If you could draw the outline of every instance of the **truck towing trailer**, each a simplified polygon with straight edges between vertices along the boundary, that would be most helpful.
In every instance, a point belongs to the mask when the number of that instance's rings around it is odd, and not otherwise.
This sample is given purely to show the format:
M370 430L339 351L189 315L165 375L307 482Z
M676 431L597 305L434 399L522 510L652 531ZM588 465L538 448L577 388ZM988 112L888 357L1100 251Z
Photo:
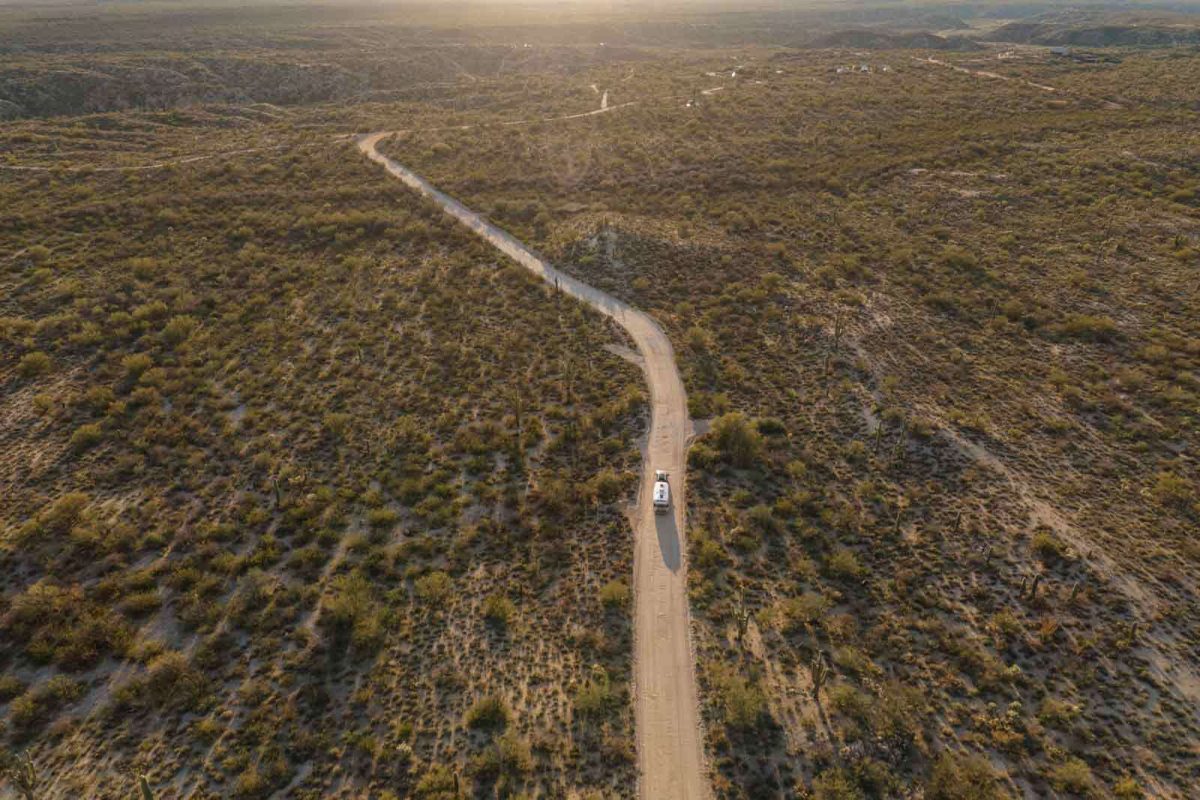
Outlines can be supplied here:
M668 472L661 470L656 470L653 491L653 505L656 513L666 513L670 507L670 489L668 481Z

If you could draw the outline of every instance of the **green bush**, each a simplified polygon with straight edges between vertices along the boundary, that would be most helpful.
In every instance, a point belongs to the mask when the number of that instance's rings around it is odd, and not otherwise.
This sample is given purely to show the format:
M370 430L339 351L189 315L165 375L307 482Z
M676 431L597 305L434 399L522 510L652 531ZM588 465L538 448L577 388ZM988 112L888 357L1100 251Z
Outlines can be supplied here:
M486 695L476 700L464 717L464 722L469 728L486 730L504 728L509 722L511 714L504 700L499 695Z
M866 796L849 772L842 768L833 768L823 772L816 777L813 782L813 797L817 800L866 800Z
M50 370L52 365L51 359L46 353L39 351L35 351L26 354L21 358L18 364L18 372L20 376L27 379L44 374Z
M433 765L419 780L415 788L415 795L422 800L460 800L459 783L454 773L446 765Z
M1034 533L1031 544L1034 553L1043 561L1047 563L1054 563L1065 557L1067 553L1067 547L1060 539L1051 532L1043 530Z
M970 253L960 247L952 245L948 245L943 250L941 256L941 263L945 266L955 270L967 272L977 271L979 265L977 259Z
M150 662L142 679L131 684L128 691L128 697L142 707L184 709L195 710L207 695L209 688L207 679L199 670L193 667L182 653L171 651L158 655Z
M943 752L935 763L926 787L926 800L999 800L1004 796L997 784L995 775L989 762L981 756L957 754Z
M745 731L755 728L763 721L767 713L766 695L757 683L751 680L728 665L721 665L713 668L712 679L718 705L726 725L736 730Z
M198 326L198 320L188 315L180 315L172 318L163 328L163 337L166 342L173 346L180 344L191 336Z
M77 452L83 452L93 447L103 439L103 433L101 427L97 424L93 423L89 423L81 426L74 431L70 438L70 444L73 450Z
M751 467L758 461L762 454L764 447L762 435L742 412L730 412L714 420L711 433L717 448L724 460L739 467Z
M1096 789L1095 780L1088 764L1081 759L1073 757L1060 764L1051 767L1046 777L1055 790L1061 792L1068 792L1085 797L1091 796Z
M491 595L484 600L482 609L484 620L498 627L506 627L516 614L516 607L510 599L502 595Z
M440 571L433 571L417 579L414 585L417 596L421 599L432 604L438 603L446 599L450 594L453 588L453 581L447 573Z
M7 674L0 677L0 704L8 701L24 692L26 688L26 684L16 676Z
M615 707L618 698L616 692L606 671L601 668L594 671L593 675L583 682L576 691L573 702L576 713L583 717L599 717L605 715Z
M122 366L126 372L126 376L131 379L135 379L143 374L153 366L153 362L150 356L144 353L137 353L124 356L121 361Z
M613 609L625 608L629 604L631 594L628 585L624 581L618 580L613 580L603 586L600 591L599 598L601 602L606 608Z
M784 631L790 632L798 630L804 626L814 624L820 620L830 607L830 600L821 593L809 591L795 597L789 598L781 602L781 611Z
M359 571L348 575L339 575L331 584L329 592L323 602L322 623L329 626L340 635L349 634L351 644L357 649L364 652L374 651L382 645L385 633L383 621L383 609L375 597L375 591L371 583Z
M1183 477L1168 471L1162 471L1156 474L1152 494L1160 505L1187 508L1198 500L1196 485Z
M846 579L856 578L862 575L865 571L854 552L847 548L839 548L830 555L826 562L826 570L832 577Z
M1080 314L1070 314L1060 328L1061 332L1066 336L1093 341L1110 341L1117 337L1118 331L1117 323L1109 317Z

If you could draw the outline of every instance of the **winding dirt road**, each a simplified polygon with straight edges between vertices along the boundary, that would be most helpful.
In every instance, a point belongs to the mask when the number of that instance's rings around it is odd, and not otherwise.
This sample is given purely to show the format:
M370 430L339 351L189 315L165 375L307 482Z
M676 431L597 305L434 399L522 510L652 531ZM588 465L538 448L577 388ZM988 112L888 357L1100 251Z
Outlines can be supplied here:
M691 650L686 586L684 538L685 522L684 484L687 442L692 432L685 394L669 339L650 316L560 271L509 234L496 227L407 168L378 152L377 144L394 132L380 132L355 137L359 150L413 190L437 203L449 214L506 255L562 291L614 319L630 334L641 356L652 405L648 448L634 520L635 675L636 721L640 797L650 800L696 800L711 796L703 759L693 654ZM651 502L654 469L670 471L674 497L673 514L655 515Z

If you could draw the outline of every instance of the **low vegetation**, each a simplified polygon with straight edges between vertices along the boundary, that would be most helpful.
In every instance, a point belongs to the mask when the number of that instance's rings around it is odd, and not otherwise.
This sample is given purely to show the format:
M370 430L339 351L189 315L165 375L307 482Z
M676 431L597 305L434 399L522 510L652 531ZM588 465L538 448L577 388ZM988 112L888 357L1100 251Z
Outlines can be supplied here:
M129 775L144 772L154 787L212 797L328 796L332 783L406 797L489 788L554 796L632 783L632 714L627 695L631 634L619 583L632 571L624 513L640 462L635 439L646 423L645 398L636 369L602 347L621 340L615 329L506 263L339 144L322 140L264 160L237 157L151 171L5 173L0 258L0 413L3 417L0 636L0 735L64 793L103 796L130 793ZM601 664L613 699L586 715L574 711L574 686L589 679ZM99 131L143 131L155 115L133 113L82 123ZM237 143L218 128L192 126L215 147ZM157 741L153 750L118 743Z
M56 10L53 25L28 8L0 12L0 293L0 770L24 796L129 796L140 773L161 797L631 797L636 786L631 675L632 553L624 510L636 484L648 405L637 369L605 346L627 345L617 329L514 267L354 154L348 131L406 129L381 147L589 282L655 315L672 339L699 434L689 453L687 570L708 761L719 798L1189 797L1195 782L1200 497L1196 422L1200 399L1200 189L1195 114L1200 58L1188 47L1063 54L975 46L968 20L934 18L963 36L918 35L923 8L878 9L906 32L826 35L847 24L836 12L770 10L615 25L598 11L569 22L482 10L467 23L438 6L411 12L301 9ZM1007 36L1088 37L1062 20ZM599 108L604 91L612 113L538 123Z
M927 796L1098 795L1152 785L1162 796L1185 797L1190 783L1188 745L1200 734L1194 715L1198 553L1190 534L1198 522L1195 425L1200 249L1190 188L1199 182L1182 87L1200 77L1200 61L1183 52L1134 52L1094 64L1031 54L998 63L993 55L940 57L1011 79L986 78L896 53L871 54L869 72L838 73L844 52L761 52L640 69L646 89L629 91L598 70L595 81L636 106L567 124L410 133L386 145L391 153L550 254L586 280L656 314L674 338L694 415L707 425L689 455L689 564L710 753L719 796L879 797L923 787Z

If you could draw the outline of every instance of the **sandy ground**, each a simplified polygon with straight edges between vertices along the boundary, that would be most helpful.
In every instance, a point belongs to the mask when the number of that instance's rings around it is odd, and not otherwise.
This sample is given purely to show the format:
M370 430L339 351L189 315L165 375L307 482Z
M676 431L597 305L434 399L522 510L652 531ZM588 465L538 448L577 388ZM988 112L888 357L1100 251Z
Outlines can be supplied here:
M710 797L704 762L686 591L684 489L687 444L691 431L685 394L669 339L650 316L556 269L516 239L488 222L408 169L378 152L375 146L392 132L380 132L355 137L360 151L417 192L439 204L448 213L506 255L567 294L611 317L629 333L637 348L650 391L652 414L638 505L632 516L635 527L634 591L635 603L635 698L640 797L655 800ZM669 471L674 495L673 514L655 515L651 504L653 473L657 468Z

